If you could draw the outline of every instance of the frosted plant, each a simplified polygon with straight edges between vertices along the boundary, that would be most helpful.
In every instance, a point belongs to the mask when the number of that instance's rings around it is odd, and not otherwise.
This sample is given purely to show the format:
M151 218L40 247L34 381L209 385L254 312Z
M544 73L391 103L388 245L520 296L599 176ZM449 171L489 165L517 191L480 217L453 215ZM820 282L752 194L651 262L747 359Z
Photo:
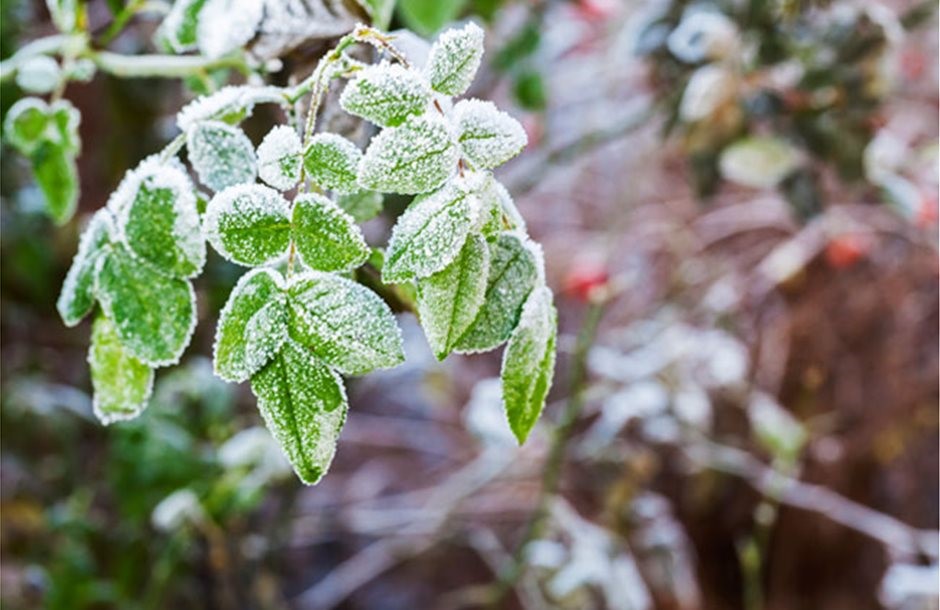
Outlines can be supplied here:
M175 364L187 347L196 324L197 308L192 282L206 263L206 242L225 259L249 269L236 284L218 318L214 348L214 373L230 382L249 382L265 424L302 481L315 484L329 469L348 409L343 377L399 365L404 359L401 331L384 295L418 315L436 357L491 350L505 343L501 374L505 412L514 436L523 443L543 409L555 364L556 314L540 248L527 236L525 225L508 192L490 171L519 153L527 142L520 123L488 101L449 99L466 93L483 56L483 30L471 24L443 33L431 49L424 70L415 69L383 32L361 25L339 40L308 77L295 86L246 85L227 87L191 102L176 115L180 136L127 173L118 188L87 226L56 306L67 326L94 315L89 357L96 415L105 424L136 417L147 405L157 368ZM77 115L68 103L27 98L12 106L4 127L6 140L31 159L55 220L65 223L74 210L77 185L74 179ZM260 17L260 3L237 0L177 0L158 34L176 52L200 49L206 62L242 45ZM317 132L317 112L333 81L346 81L339 101L342 109L375 125L378 131L364 151L336 133ZM369 247L358 224L381 212L383 192L416 196L395 225L386 249ZM272 127L256 147L239 126L258 104L279 104L289 121ZM240 11L239 26L226 31L203 27L210 14ZM380 56L373 66L348 57L346 52L358 43L373 45ZM356 282L357 269L367 264L374 268L370 288ZM43 176L72 178L45 183ZM189 171L179 155L185 147Z

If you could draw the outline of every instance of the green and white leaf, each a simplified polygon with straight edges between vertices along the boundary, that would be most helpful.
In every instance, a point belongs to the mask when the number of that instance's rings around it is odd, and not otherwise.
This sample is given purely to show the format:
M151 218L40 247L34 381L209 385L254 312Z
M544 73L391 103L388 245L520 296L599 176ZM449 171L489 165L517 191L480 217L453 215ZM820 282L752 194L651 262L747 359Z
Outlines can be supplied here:
M380 214L383 208L383 194L373 191L360 190L350 193L340 194L337 199L337 205L352 216L358 222L364 222L371 219Z
M266 264L283 256L289 247L291 238L290 204L276 191L263 185L249 184L230 187L216 194L209 203L204 218L205 230L210 244L226 259L245 266L254 266Z
M188 157L202 184L214 191L219 191L231 186L254 182L257 174L257 164L253 145L246 135L238 128L219 121L206 121L197 124L187 131L187 139Z
M176 115L177 124L183 132L187 132L197 124L205 121L216 120L226 123L237 123L249 116L256 104L275 103L283 106L288 104L282 89L272 86L235 85L223 87L210 95L197 98L182 108Z
M79 192L78 173L73 153L60 144L49 141L44 141L29 154L37 184L45 198L47 215L58 225L62 225L72 218L77 206Z
M260 179L276 189L283 191L293 188L299 180L302 166L302 146L300 138L294 129L286 125L280 125L273 128L262 141L257 150L258 167Z
M105 425L116 422L135 418L144 410L151 395L155 371L138 359L122 345L114 324L104 315L99 314L93 323L88 359L94 393L93 402L93 411L97 418Z
M48 136L51 140L61 145L68 151L75 153L80 152L81 144L78 131L81 118L80 112L67 100L61 99L54 102L50 107L51 117L50 124L51 132Z
M490 174L482 187L478 190L477 194L486 213L482 231L488 236L506 229L518 230L525 233L526 229L525 219L519 211L507 189Z
M358 191L357 178L358 167L363 153L348 139L333 133L320 133L312 138L304 154L304 165L308 177L315 183L322 187L343 193Z
M22 154L27 155L34 151L45 138L46 129L50 121L49 108L43 100L33 97L27 97L19 100L12 105L7 112L3 125L3 134L6 141Z
M196 38L200 53L209 58L219 58L246 45L256 34L264 16L266 3L256 0L207 0L198 15Z
M458 159L458 150L448 125L441 118L421 116L408 118L401 126L385 129L371 141L359 167L358 183L364 188L371 190L404 194L414 194L432 191L444 183L455 170Z
M352 217L325 196L309 193L296 197L292 215L293 237L297 252L305 265L314 270L341 272L353 269L363 264L369 256L370 250L359 228Z
M508 114L499 110L492 102L471 99L458 102L453 109L453 119L457 132L457 137L463 156L476 167L482 169L490 169L502 164L518 154L526 145L527 137L522 126Z
M100 209L94 215L81 235L77 252L63 283L56 305L58 311L66 326L74 327L91 311L95 303L94 281L97 259L105 253L104 246L108 243L114 230L108 210Z
M197 29L199 13L207 0L176 0L161 24L157 34L159 38L165 41L172 51L179 54L194 50L197 46Z
M351 114L358 116L381 126L397 126L410 116L424 113L431 101L432 94L427 81L419 72L399 65L385 62L362 69L346 86L340 98L341 107Z
M462 95L469 87L480 65L484 50L483 42L484 32L480 27L471 22L460 29L451 29L441 34L430 50L425 72L432 87L437 92L452 96Z

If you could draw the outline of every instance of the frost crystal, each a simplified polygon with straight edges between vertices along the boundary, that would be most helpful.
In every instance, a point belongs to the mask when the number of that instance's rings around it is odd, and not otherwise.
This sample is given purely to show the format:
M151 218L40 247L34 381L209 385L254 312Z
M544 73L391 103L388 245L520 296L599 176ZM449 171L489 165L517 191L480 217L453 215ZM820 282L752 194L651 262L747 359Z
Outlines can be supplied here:
M340 105L348 112L382 126L394 126L400 124L409 116L423 113L430 102L432 93L426 80L420 73L397 64L383 63L365 68L347 84L340 98Z
M239 129L218 121L206 121L196 125L187 131L187 143L189 160L202 183L214 191L219 191L230 186L254 182L257 172L257 166L253 145L246 135Z
M304 194L296 198L292 216L293 236L297 250L302 262L312 269L324 271L347 271L359 266L368 258L370 251L360 230L352 217L324 196L315 194Z
M443 184L454 171L458 158L458 151L448 126L441 118L423 116L410 118L400 126L386 129L372 140L359 167L359 184L366 189L403 194L412 194L428 192Z
M151 368L136 358L123 347L112 322L102 315L98 315L93 325L88 359L94 393L93 410L97 418L105 425L118 421L136 418L146 406L152 390L154 373Z
M233 119L241 120L249 115L255 104L270 103L277 103L283 105L287 103L282 91L278 88L272 86L260 87L245 85L224 87L208 96L198 98L183 107L176 116L177 125L184 133L198 123L209 120L220 120L224 122L229 122Z
M468 23L464 28L448 30L441 35L431 48L425 71L433 89L438 92L453 96L461 95L466 91L473 79L480 65L484 50L483 43L484 34L482 29L474 23Z
M264 14L265 2L258 0L207 0L198 17L197 34L198 47L201 53L210 58L217 58L242 46L254 37Z
M358 190L357 179L357 172L362 153L350 140L333 133L322 133L312 137L304 155L304 164L308 177L319 186L343 193L352 192Z
M526 145L527 139L524 129L516 120L506 113L499 111L492 102L471 99L459 102L454 108L453 117L462 154L475 166L484 169L489 169L504 163L519 153Z
M72 327L78 324L92 309L95 303L94 284L94 271L98 258L104 254L104 247L109 241L114 230L109 213L106 209L100 209L91 219L81 236L77 252L65 279L56 305L58 311L66 326Z
M295 130L286 125L280 125L273 128L265 137L257 149L258 169L260 179L273 187L282 191L290 189L296 185L299 180L302 160L301 151L302 145L299 137Z
M214 196L209 203L204 217L205 229L209 242L223 256L229 260L246 266L263 265L281 257L289 247L291 236L291 227L288 202L276 191L263 185L247 184L227 188Z

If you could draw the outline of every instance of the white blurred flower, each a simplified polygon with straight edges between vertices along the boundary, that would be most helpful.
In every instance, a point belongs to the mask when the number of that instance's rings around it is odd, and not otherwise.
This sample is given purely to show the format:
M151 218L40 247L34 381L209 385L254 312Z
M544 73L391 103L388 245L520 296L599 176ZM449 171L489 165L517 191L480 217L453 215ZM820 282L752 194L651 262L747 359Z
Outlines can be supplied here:
M740 48L740 37L737 27L730 18L712 8L693 5L685 11L679 24L667 38L667 45L671 53L685 63L696 63L706 60L723 59L734 55Z
M869 143L864 152L863 161L867 178L874 183L881 183L886 177L896 174L901 168L909 155L909 148L903 140L888 130L881 129Z
M780 182L800 166L803 160L800 152L784 140L768 136L746 137L723 150L719 163L722 176L729 181L742 185L760 189L768 189L776 187Z
M218 460L223 467L231 470L245 468L252 469L248 477L253 485L260 485L266 482L287 477L291 474L291 466L277 443L268 431L264 427L256 426L237 432L218 448Z
M879 599L884 606L891 610L924 610L937 608L937 599L940 594L940 571L937 564L925 566L895 563L888 568L881 582L879 593Z
M17 70L15 78L16 84L25 91L32 93L42 94L51 92L57 85L61 76L61 70L58 63L53 58L43 55L38 55L23 62Z
M187 522L196 523L204 519L204 511L195 492L187 488L183 488L172 493L163 499L153 510L151 516L151 523L158 531L171 532L178 529Z
M701 387L690 385L679 389L674 393L672 406L675 417L684 423L697 429L706 431L711 428L712 416L711 402L707 394Z
M683 93L679 111L680 117L684 120L690 122L698 121L709 117L725 105L734 100L737 92L737 79L734 73L728 68L713 64L702 67L695 71L689 80Z

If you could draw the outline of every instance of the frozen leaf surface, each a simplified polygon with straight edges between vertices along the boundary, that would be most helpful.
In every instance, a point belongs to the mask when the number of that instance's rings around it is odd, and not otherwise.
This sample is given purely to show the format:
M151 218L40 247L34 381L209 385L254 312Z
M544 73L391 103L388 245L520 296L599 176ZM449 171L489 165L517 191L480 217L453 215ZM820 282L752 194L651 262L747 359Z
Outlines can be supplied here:
M299 180L302 160L302 145L299 137L295 130L286 125L280 125L273 128L264 138L257 150L258 170L260 179L275 188L283 191L293 188Z
M189 159L201 182L215 192L230 186L254 182L257 172L257 167L254 148L247 136L239 129L219 121L206 121L197 124L187 131L187 143Z
M154 371L123 347L114 324L105 316L99 314L92 327L91 342L88 357L94 394L93 409L96 417L104 424L136 418L146 406L152 390L154 375Z
M265 2L257 0L207 0L199 14L197 28L197 42L200 52L207 57L214 58L220 57L242 46L254 37L264 14Z
M4 120L3 130L5 139L22 154L28 154L35 150L43 140L46 129L49 122L49 109L45 102L38 98L28 97L19 100L10 107Z
M312 269L323 271L347 271L359 266L368 258L370 250L359 228L352 217L324 196L312 193L298 196L295 201L292 218L293 234L296 248L302 262Z
M469 23L461 29L452 29L443 33L431 48L426 68L426 73L432 87L435 91L448 95L455 96L463 94L469 87L480 65L484 50L483 43L484 31L474 23Z
M63 322L70 327L77 325L93 308L95 301L94 285L95 269L98 258L104 254L104 247L108 242L113 230L109 212L103 208L95 214L82 234L75 257L63 283L62 289L56 305Z
M358 222L364 222L378 215L383 210L383 197L381 193L370 191L364 191L360 190L352 193L342 194L337 198L337 204L354 218Z
M406 194L414 194L428 192L443 184L455 169L458 158L458 151L448 126L441 118L424 116L410 118L400 126L386 129L372 140L359 167L359 185L370 190Z
M164 19L159 29L158 34L169 46L176 53L183 53L196 49L197 43L197 30L199 13L205 4L206 0L176 0Z
M208 96L200 97L183 107L178 113L176 118L177 124L182 131L187 132L198 123L211 120L217 120L227 123L237 122L247 117L255 105L266 103L286 104L286 100L281 89L271 86L263 87L244 85L225 86Z
M504 163L519 153L526 145L527 139L524 129L516 120L506 113L501 111L491 102L473 99L459 102L454 108L453 115L462 154L475 166L482 169L490 169Z
M262 265L277 259L287 251L291 237L291 227L288 202L276 191L262 185L252 184L230 187L215 195L208 205L204 219L206 233L211 244L220 254L229 260L247 266Z
M304 164L308 177L314 182L322 187L345 193L352 192L358 190L357 179L357 172L359 163L362 157L362 152L348 139L333 133L322 133L311 138L310 143L304 154Z
M347 84L340 99L341 106L348 112L382 126L394 126L403 122L408 116L422 114L426 109L431 100L432 93L426 80L420 73L397 64L382 63L365 68Z

